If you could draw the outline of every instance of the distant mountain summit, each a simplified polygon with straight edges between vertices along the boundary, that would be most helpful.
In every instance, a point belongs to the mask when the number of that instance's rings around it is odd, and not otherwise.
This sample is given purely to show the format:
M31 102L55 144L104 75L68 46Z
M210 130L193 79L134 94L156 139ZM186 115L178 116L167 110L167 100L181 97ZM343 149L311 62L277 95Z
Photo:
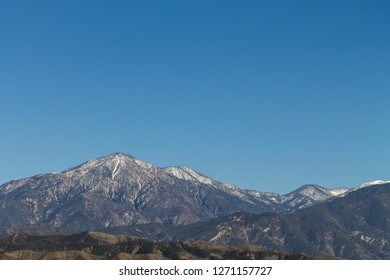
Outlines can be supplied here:
M326 201L335 197L340 196L348 192L350 190L346 188L329 189L316 185L307 184L301 187L294 191L289 193L283 197L282 202L290 212L316 204L320 202Z
M223 216L240 211L257 214L267 212L287 213L337 197L347 191L346 189L329 190L315 185L307 185L286 195L273 194L241 189L235 186L219 182L201 174L187 167L171 167L161 168L126 154L118 153L88 161L78 166L59 172L44 174L9 182L0 186L0 228L19 227L38 224L82 230L87 230L126 225L152 223L175 224L189 224Z

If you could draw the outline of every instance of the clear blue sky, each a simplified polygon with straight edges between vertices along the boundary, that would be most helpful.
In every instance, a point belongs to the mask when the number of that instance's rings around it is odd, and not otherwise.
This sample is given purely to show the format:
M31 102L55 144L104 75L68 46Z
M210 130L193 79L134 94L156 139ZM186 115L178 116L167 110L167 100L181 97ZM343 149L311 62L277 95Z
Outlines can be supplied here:
M185 165L213 178L245 188L282 193L288 192L306 183L314 183L327 187L353 187L375 179L390 180L390 1L331 0L327 1L250 0L236 1L223 0L217 1L188 0L164 1L139 0L117 1L22 1L0 0L0 183L45 172L59 171L93 158L116 152L127 153L158 166Z

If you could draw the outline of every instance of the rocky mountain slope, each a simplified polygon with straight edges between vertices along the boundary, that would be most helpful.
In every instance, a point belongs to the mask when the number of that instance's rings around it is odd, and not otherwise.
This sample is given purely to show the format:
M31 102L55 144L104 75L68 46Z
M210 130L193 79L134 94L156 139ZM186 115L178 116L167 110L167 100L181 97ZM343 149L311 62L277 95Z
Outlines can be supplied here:
M106 229L114 234L125 233L135 235L146 235L148 239L169 241L182 240L201 240L209 242L234 245L241 244L249 244L261 246L278 251L293 253L301 252L310 255L328 255L348 259L390 259L390 183L383 182L382 184L368 184L333 200L302 209L290 214L266 213L260 215L244 213L235 213L226 217L179 227L160 227L156 224L132 227L123 227Z
M259 192L241 189L232 185L219 182L205 176L187 167L174 167L160 168L125 154L112 154L107 156L89 161L78 166L61 172L37 175L32 177L9 182L0 186L0 228L18 228L28 225L48 225L52 227L82 230L88 230L132 224L158 223L178 225L187 224L224 216L239 211L254 213L273 212L286 213L331 199L346 192L347 189L330 190L314 185L307 185L285 196L277 194Z

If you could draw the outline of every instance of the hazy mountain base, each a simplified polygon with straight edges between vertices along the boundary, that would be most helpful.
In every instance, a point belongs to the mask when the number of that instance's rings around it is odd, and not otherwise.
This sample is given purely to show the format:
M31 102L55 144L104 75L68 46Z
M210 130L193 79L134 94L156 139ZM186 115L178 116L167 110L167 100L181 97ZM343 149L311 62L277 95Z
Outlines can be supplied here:
M326 257L312 257L301 254L291 254L281 253L255 246L231 246L195 241L165 243L155 242L145 240L127 236L118 236L97 232L85 232L80 234L68 235L46 236L33 236L23 233L18 233L0 241L0 259L7 260L93 260L127 259L132 260L162 260L166 259L181 260L194 260L198 259L215 260L230 260L234 259L255 260L284 260L293 259L297 260L314 259L329 259Z

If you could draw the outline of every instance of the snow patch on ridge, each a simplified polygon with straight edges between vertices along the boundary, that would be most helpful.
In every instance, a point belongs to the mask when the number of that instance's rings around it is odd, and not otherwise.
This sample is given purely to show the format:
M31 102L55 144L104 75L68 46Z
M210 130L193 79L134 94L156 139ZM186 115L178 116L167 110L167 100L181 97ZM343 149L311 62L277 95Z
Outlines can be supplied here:
M153 165L138 159L134 159L136 158L133 159L136 164L141 167L146 169L150 169L154 167Z
M390 183L390 181L376 180L375 181L369 182L368 182L357 187L352 190L355 190L363 188L372 186L377 185L385 184Z
M329 193L334 196L339 196L349 191L349 189L347 188L335 188L337 189L332 189L328 190L328 194Z
M213 180L200 174L193 170L187 167L167 167L163 169L169 174L179 179L194 181L197 181L201 183L211 185L213 184Z
M117 174L119 170L120 163L118 162L116 162L114 169L112 173L112 179L115 179L115 177Z

